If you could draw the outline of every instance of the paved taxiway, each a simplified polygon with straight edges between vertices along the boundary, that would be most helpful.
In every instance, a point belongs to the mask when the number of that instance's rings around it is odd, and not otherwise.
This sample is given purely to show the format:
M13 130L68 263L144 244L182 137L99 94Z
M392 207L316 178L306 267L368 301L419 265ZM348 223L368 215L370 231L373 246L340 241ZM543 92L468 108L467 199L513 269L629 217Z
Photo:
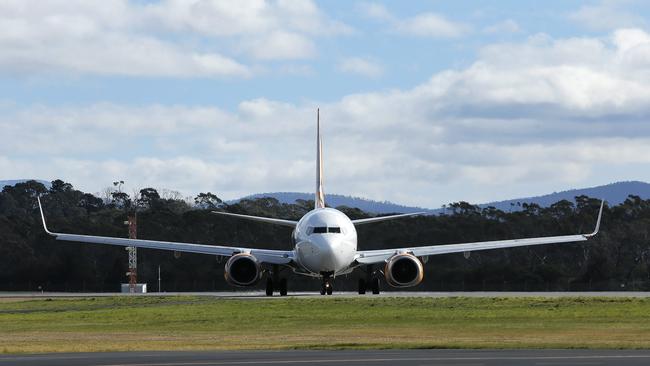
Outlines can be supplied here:
M591 365L644 366L650 364L650 351L624 351L618 350L602 351L580 350L389 350L385 351L266 351L244 352L139 352L105 353L53 354L34 355L0 356L0 366L10 365L59 366L150 366L267 365L432 365L483 366L545 365L550 366L573 365Z
M333 296L338 297L425 297L437 298L442 297L547 297L551 298L556 297L630 297L645 298L650 297L650 292L617 291L589 292L421 292L387 291L377 295L359 295L355 292L335 292ZM70 298L93 297L124 296L134 296L134 294L110 293L85 293L63 292L0 292L0 302L4 299ZM145 294L135 294L137 296L177 296L181 295L192 296L208 296L224 298L251 299L269 299L263 291L235 291L233 292L165 292L161 293L153 292ZM301 297L312 297L321 298L321 295L315 292L290 292L288 296ZM277 294L272 298L278 298Z

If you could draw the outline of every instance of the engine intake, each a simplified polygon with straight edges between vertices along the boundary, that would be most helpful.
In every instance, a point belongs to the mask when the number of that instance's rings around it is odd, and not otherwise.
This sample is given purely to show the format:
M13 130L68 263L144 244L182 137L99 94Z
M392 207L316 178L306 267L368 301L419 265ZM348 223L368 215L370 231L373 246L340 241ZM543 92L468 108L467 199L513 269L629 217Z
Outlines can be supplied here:
M392 287L409 287L418 285L423 279L424 271L422 262L417 258L410 254L397 254L389 258L385 266L384 272L386 280Z
M244 287L247 286L251 286L257 283L261 278L262 274L261 265L253 255L244 253L240 253L233 256L226 262L224 274L226 281L232 285Z

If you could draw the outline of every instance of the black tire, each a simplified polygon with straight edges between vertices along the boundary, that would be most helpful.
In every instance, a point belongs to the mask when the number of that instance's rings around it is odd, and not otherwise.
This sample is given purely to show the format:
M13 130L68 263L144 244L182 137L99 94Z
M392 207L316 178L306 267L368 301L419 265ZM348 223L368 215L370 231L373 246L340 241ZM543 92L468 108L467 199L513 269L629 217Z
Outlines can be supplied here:
M286 296L287 294L287 280L286 278L282 278L281 280L280 278L280 296Z
M274 292L273 285L273 281L271 277L267 278L266 287L266 296L273 296L273 290Z
M358 282L358 293L361 295L366 294L366 283L365 279L361 278L360 278Z
M380 282L379 278L375 277L376 278L373 278L371 282L372 292L374 294L379 294L380 292Z
M321 286L320 293L321 295L325 295L326 293L326 288L325 284L322 284Z
M326 286L326 291L327 295L332 295L333 291L333 288L331 284L328 284L328 286Z

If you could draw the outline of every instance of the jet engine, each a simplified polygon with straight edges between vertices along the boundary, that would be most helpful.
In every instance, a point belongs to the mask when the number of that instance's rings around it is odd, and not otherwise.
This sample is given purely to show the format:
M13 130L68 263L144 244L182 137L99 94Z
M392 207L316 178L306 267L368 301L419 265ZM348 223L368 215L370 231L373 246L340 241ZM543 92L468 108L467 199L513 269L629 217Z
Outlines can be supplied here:
M258 282L261 278L262 274L261 266L257 259L252 254L241 253L233 256L226 262L224 274L226 281L232 285L239 286L251 286Z
M423 279L424 271L422 262L416 257L411 254L397 254L389 258L385 266L384 272L386 280L392 287L409 287L418 285Z

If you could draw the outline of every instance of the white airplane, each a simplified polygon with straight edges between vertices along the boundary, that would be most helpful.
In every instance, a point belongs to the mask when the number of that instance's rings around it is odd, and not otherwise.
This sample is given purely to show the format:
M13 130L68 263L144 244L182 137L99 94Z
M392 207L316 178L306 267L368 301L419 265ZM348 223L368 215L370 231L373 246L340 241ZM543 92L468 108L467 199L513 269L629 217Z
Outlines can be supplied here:
M423 214L412 213L352 220L340 211L325 206L325 197L323 189L323 166L319 116L317 111L317 150L315 208L297 221L213 211L215 214L285 226L294 228L292 239L294 246L293 250L275 250L230 246L223 246L82 235L57 233L48 230L39 197L38 202L45 232L59 240L125 246L215 255L229 258L225 265L225 280L232 285L243 287L255 285L266 274L266 294L271 297L278 289L281 296L287 295L287 277L280 278L281 269L290 269L297 274L320 278L322 282L320 293L331 295L333 290L332 283L334 277L350 273L357 267L366 266L366 277L359 280L358 293L364 295L369 286L374 295L380 293L380 278L382 274L388 284L394 287L409 287L417 285L423 280L423 261L433 255L525 246L586 241L598 233L605 201L601 202L595 229L591 234L585 234L492 241L444 245L424 246L413 246L401 248L373 250L358 250L356 226ZM383 266L383 270L372 270L379 265Z

